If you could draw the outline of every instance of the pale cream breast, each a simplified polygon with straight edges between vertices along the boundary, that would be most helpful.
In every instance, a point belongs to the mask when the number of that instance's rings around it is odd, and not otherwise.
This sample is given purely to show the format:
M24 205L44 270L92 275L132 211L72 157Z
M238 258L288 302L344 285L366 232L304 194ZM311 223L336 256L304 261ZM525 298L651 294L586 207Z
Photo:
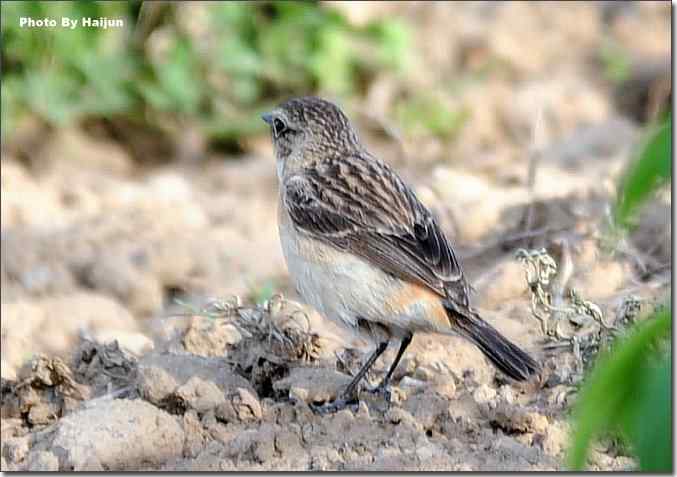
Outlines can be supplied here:
M278 210L278 224L281 243L291 279L303 300L327 318L352 328L357 328L357 318L384 324L398 334L398 330L449 332L449 323L438 295L424 287L406 282L390 275L357 256L343 252L331 246L304 235L296 230L281 200Z

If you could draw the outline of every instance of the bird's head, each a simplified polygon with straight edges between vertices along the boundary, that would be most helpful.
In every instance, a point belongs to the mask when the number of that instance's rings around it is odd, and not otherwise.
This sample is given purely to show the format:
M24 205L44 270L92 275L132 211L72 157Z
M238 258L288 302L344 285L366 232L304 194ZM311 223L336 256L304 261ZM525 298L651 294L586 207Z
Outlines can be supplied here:
M288 100L269 112L262 115L262 119L269 124L275 153L278 164L278 175L282 176L285 170L291 170L333 154L348 154L360 148L358 136L352 127L347 117L337 106L330 102L316 97L303 97Z

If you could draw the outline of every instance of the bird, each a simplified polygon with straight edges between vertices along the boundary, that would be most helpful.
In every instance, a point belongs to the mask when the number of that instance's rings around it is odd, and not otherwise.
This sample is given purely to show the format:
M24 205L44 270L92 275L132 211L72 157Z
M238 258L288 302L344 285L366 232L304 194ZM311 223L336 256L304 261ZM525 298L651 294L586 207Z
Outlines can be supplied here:
M381 395L389 403L391 398L390 383L393 374L415 333L420 332L460 336L475 344L494 366L514 380L523 381L540 372L538 363L483 319L469 302L470 287L457 256L435 217L391 166L369 152L346 115L337 105L318 96L291 98L260 117L269 125L275 158L279 186L278 211L279 238L291 281L303 300L325 317L373 341L375 349L347 386L334 400L313 407L316 412L324 414L357 405L360 381L393 340L401 342L395 358L380 383L370 390Z

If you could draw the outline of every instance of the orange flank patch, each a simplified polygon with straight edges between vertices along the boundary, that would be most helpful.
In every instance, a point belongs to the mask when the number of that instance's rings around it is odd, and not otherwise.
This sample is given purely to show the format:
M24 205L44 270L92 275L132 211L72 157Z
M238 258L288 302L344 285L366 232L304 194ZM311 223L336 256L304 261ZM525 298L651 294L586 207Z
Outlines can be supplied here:
M425 319L430 322L432 328L442 329L450 327L450 323L445 310L441 302L441 297L435 292L426 287L416 284L409 283L402 286L399 291L394 293L391 299L386 306L388 312L397 315L403 314L404 315L413 313L417 307L425 309Z

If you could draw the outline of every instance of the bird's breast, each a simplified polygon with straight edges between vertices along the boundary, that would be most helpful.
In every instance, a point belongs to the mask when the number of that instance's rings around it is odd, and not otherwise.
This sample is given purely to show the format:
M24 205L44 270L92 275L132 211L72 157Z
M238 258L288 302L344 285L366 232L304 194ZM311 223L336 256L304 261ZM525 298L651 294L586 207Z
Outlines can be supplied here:
M279 231L282 249L286 260L291 280L304 301L324 316L336 322L356 328L358 318L383 324L394 329L414 331L444 331L449 325L438 295L426 287L408 282L391 275L356 255L339 250L304 234L296 229L282 203L278 212Z

